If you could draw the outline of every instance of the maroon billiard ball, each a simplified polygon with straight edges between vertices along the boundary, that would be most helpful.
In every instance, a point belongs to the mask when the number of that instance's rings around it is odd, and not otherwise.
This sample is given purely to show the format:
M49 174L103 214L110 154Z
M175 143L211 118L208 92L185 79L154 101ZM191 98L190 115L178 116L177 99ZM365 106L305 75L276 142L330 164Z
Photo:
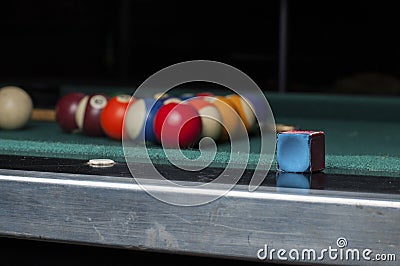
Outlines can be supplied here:
M86 96L82 93L73 92L75 93L70 93L65 95L59 99L56 105L55 110L56 120L63 131L70 133L80 130L76 122L75 116L78 106L79 102Z
M108 100L108 96L101 94L93 94L82 98L78 105L77 111L75 116L76 122L78 126L82 130L85 135L92 136L103 136L104 132L102 128L100 119L102 111L107 104Z

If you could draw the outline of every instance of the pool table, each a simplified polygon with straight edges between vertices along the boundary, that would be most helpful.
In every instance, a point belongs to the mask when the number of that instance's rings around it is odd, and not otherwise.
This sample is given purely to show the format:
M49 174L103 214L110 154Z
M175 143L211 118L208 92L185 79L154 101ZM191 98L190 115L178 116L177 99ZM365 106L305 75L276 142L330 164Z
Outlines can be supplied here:
M63 133L55 122L31 121L24 129L16 131L0 131L0 235L4 236L129 249L199 256L229 258L246 261L350 265L375 265L374 254L385 254L388 258L384 265L396 265L394 258L400 259L400 98L320 94L266 93L277 123L289 124L301 129L325 131L326 140L326 169L320 173L288 175L277 171L275 161L261 186L256 191L249 191L247 186L257 158L257 153L250 151L247 167L241 179L234 188L215 201L195 207L174 206L157 200L143 190L133 178L126 164L121 142L105 138ZM148 153L161 174L185 186L198 185L211 180L220 173L226 162L223 147L209 168L190 175L171 165L158 146L151 146ZM333 258L291 258L285 260L267 249L286 250L286 258L290 249L319 251L330 246L337 249L371 250L370 261ZM192 191L163 187L154 181L153 188L173 197L183 197ZM116 161L115 166L104 168L91 167L86 162L95 158L107 158ZM257 135L250 138L255 152L259 142ZM135 171L141 171L140 153L138 161ZM196 156L196 150L188 150L186 154ZM346 246L339 246L339 240L346 241Z

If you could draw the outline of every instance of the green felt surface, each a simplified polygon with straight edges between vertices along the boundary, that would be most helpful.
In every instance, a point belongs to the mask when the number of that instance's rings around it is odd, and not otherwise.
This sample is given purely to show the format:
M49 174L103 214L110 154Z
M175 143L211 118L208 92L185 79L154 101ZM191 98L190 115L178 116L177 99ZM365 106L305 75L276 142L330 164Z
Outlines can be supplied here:
M400 107L400 99L396 98L353 97L345 96L305 95L299 94L287 95L272 94L268 96L277 123L293 124L302 129L323 130L326 135L326 172L349 174L356 174L400 176L400 126L398 114ZM16 131L0 130L0 153L12 155L39 156L62 158L74 158L88 160L94 158L110 158L121 162L125 161L124 153L121 142L112 140L105 137L88 137L81 134L71 134L63 133L56 123L31 121L25 129ZM220 145L211 166L225 166L230 158L229 145ZM147 150L151 159L157 163L169 163L160 147L152 146ZM259 159L259 154L250 152L250 154L240 154L234 158L238 160L248 157L247 168L254 169ZM141 162L145 157L141 149L129 148L130 160ZM200 154L198 150L185 150L184 154L189 158L197 158ZM258 148L259 138L254 137L250 139L253 148ZM178 156L178 151L172 151L173 156ZM277 167L274 162L272 168Z

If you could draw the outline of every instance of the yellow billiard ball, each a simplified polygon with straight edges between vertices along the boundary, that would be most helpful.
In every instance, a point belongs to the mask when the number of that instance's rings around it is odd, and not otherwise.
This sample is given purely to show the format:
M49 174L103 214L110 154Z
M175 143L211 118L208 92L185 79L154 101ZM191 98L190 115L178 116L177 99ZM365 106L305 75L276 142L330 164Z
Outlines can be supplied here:
M212 97L203 97L208 101L214 104L221 114L223 127L222 126L222 131L219 141L225 141L230 139L228 138L236 138L239 133L239 123L241 123L240 118L236 113L235 105L230 101L226 98L222 96L216 96Z

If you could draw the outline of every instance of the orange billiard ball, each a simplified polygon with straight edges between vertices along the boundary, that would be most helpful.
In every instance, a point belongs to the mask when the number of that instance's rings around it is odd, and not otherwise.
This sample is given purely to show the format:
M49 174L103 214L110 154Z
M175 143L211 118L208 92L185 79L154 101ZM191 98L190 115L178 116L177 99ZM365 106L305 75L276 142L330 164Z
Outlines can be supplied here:
M124 116L130 100L131 100L131 95L121 94L123 95L118 95L109 100L107 104L104 108L101 114L100 120L101 122L101 126L105 134L109 137L113 139L120 140L122 139L122 132Z
M232 104L243 122L248 132L251 132L254 128L256 124L256 118L252 107L249 101L245 98L235 94L232 94L225 97L232 103Z

